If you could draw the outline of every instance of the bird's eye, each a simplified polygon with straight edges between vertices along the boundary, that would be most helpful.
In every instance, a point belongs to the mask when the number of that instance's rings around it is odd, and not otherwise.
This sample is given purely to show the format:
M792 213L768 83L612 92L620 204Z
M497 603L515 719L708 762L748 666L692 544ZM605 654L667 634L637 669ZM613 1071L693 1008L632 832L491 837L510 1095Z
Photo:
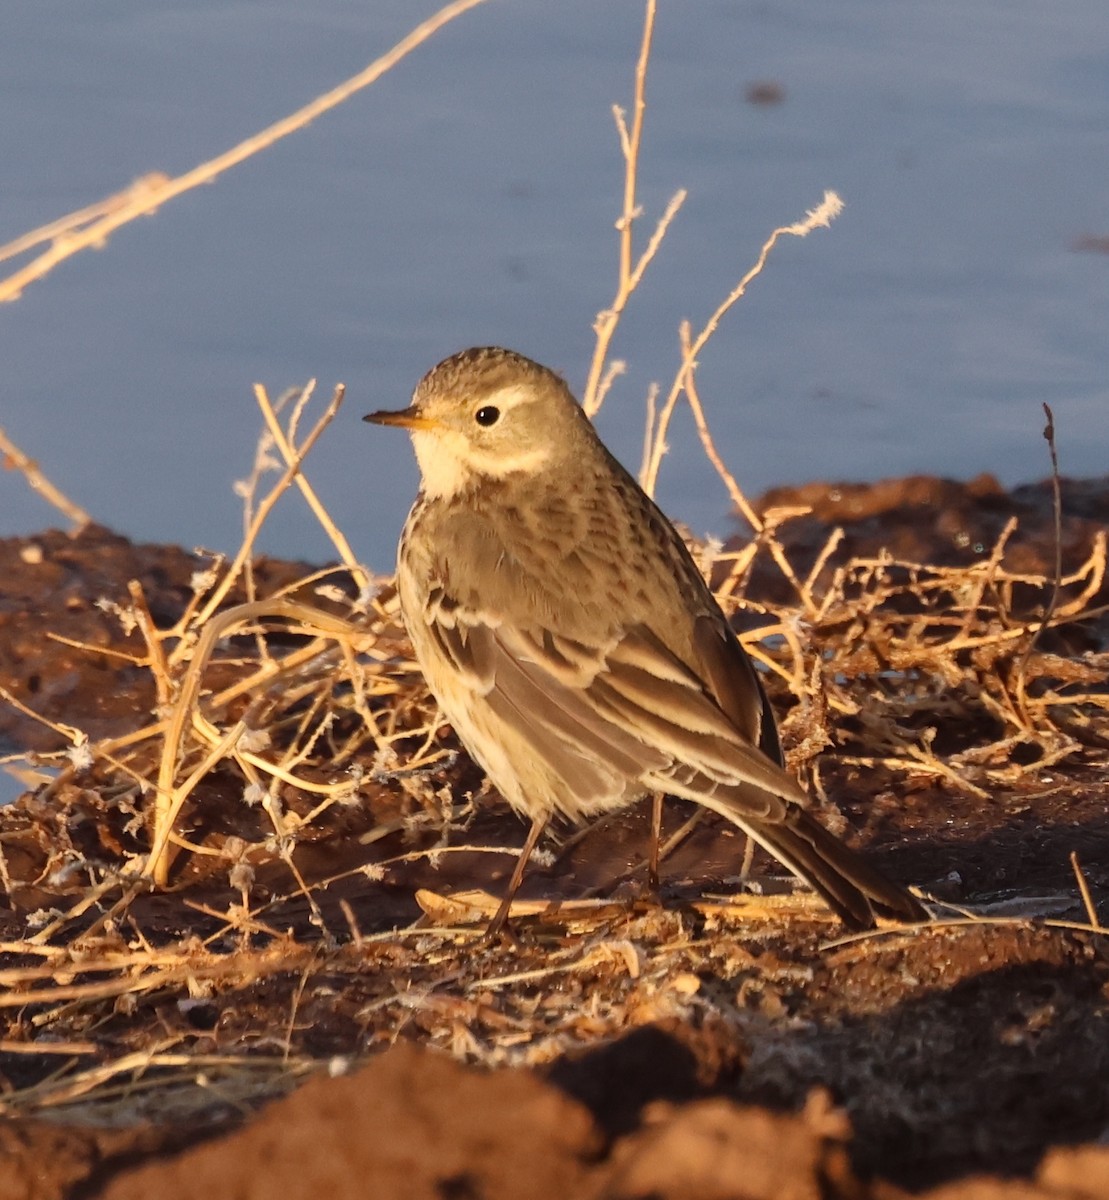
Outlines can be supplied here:
M480 426L489 427L496 423L500 416L500 411L496 406L487 405L478 409L475 414L475 419Z

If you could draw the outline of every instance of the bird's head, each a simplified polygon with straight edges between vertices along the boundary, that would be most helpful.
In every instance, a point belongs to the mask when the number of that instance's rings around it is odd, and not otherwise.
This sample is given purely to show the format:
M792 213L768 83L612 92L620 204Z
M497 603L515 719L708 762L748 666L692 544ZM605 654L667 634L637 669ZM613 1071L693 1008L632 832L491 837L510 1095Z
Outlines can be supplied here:
M457 495L488 480L501 480L518 475L534 476L550 470L558 471L588 452L593 439L592 428L562 379L550 370L512 351L484 346L464 351L439 363L418 383L409 409L376 412L363 418L368 421L407 429L411 435L426 494L435 498Z

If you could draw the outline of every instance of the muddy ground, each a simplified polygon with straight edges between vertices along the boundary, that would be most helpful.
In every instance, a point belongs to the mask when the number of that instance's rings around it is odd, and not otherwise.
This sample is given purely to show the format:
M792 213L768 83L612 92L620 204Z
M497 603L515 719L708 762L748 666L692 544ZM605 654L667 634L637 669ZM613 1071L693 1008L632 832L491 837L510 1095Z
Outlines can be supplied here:
M107 884L147 837L137 793L108 764L79 762L0 813L4 890L0 936L0 1200L90 1196L663 1197L1109 1196L1109 968L1109 942L1095 919L1109 889L1109 745L1104 721L1107 589L1100 584L1083 619L1046 634L1058 677L1085 691L1067 719L1068 751L1055 762L1026 740L987 778L861 759L860 745L829 745L819 759L825 819L892 875L934 899L935 924L853 938L757 855L749 884L739 881L743 839L708 817L666 858L659 898L644 888L647 813L630 812L568 842L524 883L536 913L515 918L516 942L484 945L478 909L444 909L443 896L501 886L525 830L491 795L465 757L446 754L431 787L367 764L354 802L330 807L282 855L230 767L209 776L186 813L188 838L223 855L179 855L168 891L121 893ZM139 546L95 526L73 539L60 531L0 542L0 685L31 711L102 740L149 726L158 700L140 648L104 600L127 606L129 580L140 580L155 623L169 626L189 602L198 560L173 546ZM1011 515L1021 522L1003 557L1011 573L1052 573L1055 550L1050 484L1004 492L988 478L965 485L921 478L861 487L818 485L774 493L762 505L811 507L779 535L802 573L815 563L834 524L846 530L834 562L888 548L900 559L960 567L987 557ZM1080 563L1109 516L1109 481L1064 482L1063 573ZM0 699L0 754L59 751L67 738ZM938 762L965 764L972 733L939 713L933 745ZM303 576L305 565L264 561L255 572L259 595ZM783 580L758 564L747 594L771 598ZM282 798L288 813L310 812L314 801L290 785ZM687 806L668 803L668 834L690 816ZM1083 902L1072 854L1090 894Z

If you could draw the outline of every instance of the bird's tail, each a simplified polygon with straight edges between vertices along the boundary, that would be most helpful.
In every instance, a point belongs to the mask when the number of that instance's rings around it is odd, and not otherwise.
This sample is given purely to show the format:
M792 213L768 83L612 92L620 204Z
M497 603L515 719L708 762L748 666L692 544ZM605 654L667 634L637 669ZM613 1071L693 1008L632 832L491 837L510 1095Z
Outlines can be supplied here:
M751 836L817 891L849 927L860 930L874 928L876 915L881 915L911 922L929 920L929 914L920 901L903 887L888 880L859 855L830 833L804 810L795 807L782 822L762 823L746 819L741 823Z

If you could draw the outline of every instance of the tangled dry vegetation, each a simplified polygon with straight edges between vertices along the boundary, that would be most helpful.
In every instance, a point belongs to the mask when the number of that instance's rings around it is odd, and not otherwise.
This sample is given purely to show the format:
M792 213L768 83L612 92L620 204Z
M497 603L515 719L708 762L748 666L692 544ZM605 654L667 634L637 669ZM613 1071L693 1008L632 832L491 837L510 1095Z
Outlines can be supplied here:
M5 815L0 843L5 889L27 910L23 934L2 944L3 1050L57 1067L9 1076L1 1107L8 1113L74 1108L108 1119L134 1118L156 1097L157 1110L225 1111L413 1030L467 1060L538 1064L647 1020L720 1016L729 1008L701 986L706 966L727 980L747 961L740 944L783 938L811 947L830 921L805 894L700 897L681 913L610 896L522 902L524 945L475 955L474 941L494 902L488 895L427 886L449 857L503 859L511 847L474 837L494 805L474 794L476 780L440 722L407 648L389 581L367 578L300 471L304 454L339 406L337 394L305 439L298 434L309 391L293 399L285 427L262 391L257 395L268 426L245 492L247 535L238 556L194 574L192 598L173 625L157 628L137 582L125 601L104 600L138 652L115 654L153 677L157 710L126 733L94 743L61 724L68 748L34 759L52 778ZM767 670L793 766L834 811L842 789L825 778L878 772L893 806L928 783L977 798L1106 760L1106 651L1066 652L1062 636L1101 617L1105 577L1105 534L1095 536L1086 560L1057 580L1004 567L1012 520L983 559L961 568L840 554L838 529L815 554L791 551L787 532L805 509L749 511L756 535L739 548L695 547L726 609L759 615L744 643ZM295 485L322 519L344 563L259 596L251 543L279 495ZM188 929L158 916L165 888L193 916ZM396 889L417 890L423 915L397 923ZM777 581L757 603L747 592L759 572ZM983 920L983 913L936 906L955 922ZM140 1009L159 1014L152 1041L150 1022L127 1022ZM219 1038L203 1036L212 1013L221 1013ZM276 467L279 480L259 498L260 480Z
M803 222L774 231L752 269L697 333L681 328L679 368L665 397L650 396L641 480L653 491L676 404L689 404L706 454L752 534L739 545L697 544L695 554L765 673L791 763L835 825L861 828L862 841L933 899L937 922L827 943L833 921L813 898L764 877L718 828L716 857L683 854L696 819L671 821L668 903L645 902L632 886L642 863L634 818L586 833L608 856L584 855L579 834L542 856L550 871L515 908L520 945L475 948L496 884L521 835L440 723L400 627L390 580L371 578L319 501L301 467L343 400L340 389L305 434L311 389L275 404L256 390L265 428L244 497L244 540L234 559L197 561L186 602L160 621L141 581L100 599L115 635L94 645L52 634L125 677L149 679L154 705L101 739L40 713L9 689L0 696L60 739L56 752L9 755L32 791L0 814L0 877L12 907L0 947L0 1111L126 1125L141 1119L215 1121L243 1112L312 1071L338 1072L383 1045L412 1037L483 1065L555 1065L632 1027L654 1024L684 1031L710 1084L742 1059L747 1096L799 1104L815 1078L839 1084L873 1167L893 1144L906 1162L902 1122L921 1136L921 1159L971 1160L993 1136L997 1162L1014 1153L1011 1128L985 1122L1004 1086L1026 1107L1044 1096L1008 1058L968 1074L962 1046L937 1053L953 1021L942 990L977 980L993 957L1014 972L1053 964L1067 971L1104 932L1077 856L1069 885L1031 894L1021 878L952 881L950 829L961 821L986 843L996 822L966 817L991 805L1009 815L1104 778L1109 747L1104 529L1085 540L1079 561L1018 568L1009 552L1021 532L1012 518L976 559L916 562L880 549L853 550L841 527L806 541L807 506L751 506L714 445L696 385L696 358L782 235L801 236L833 219L840 202L831 196ZM677 194L638 260L632 256L636 171L654 4L649 4L631 124L616 112L626 171L617 292L600 318L584 404L595 414L621 368L608 355L618 321L683 199ZM273 505L296 488L334 545L338 565L268 586L253 547ZM1062 1074L1103 1070L1095 1019L1073 1024L1069 1012L1104 1015L1079 979L1070 1008L1057 999L1004 1015L1006 1047L1056 1027ZM1013 987L984 982L983 1024ZM883 1070L894 1054L911 1063L895 1096ZM1047 1126L1031 1111L1022 1149L1041 1147ZM956 1121L952 1110L966 1081L983 1086ZM803 1032L819 1020L834 1022L818 1046ZM898 1009L909 1014L875 1030L865 1022ZM925 987L940 995L931 1008L912 1007Z

